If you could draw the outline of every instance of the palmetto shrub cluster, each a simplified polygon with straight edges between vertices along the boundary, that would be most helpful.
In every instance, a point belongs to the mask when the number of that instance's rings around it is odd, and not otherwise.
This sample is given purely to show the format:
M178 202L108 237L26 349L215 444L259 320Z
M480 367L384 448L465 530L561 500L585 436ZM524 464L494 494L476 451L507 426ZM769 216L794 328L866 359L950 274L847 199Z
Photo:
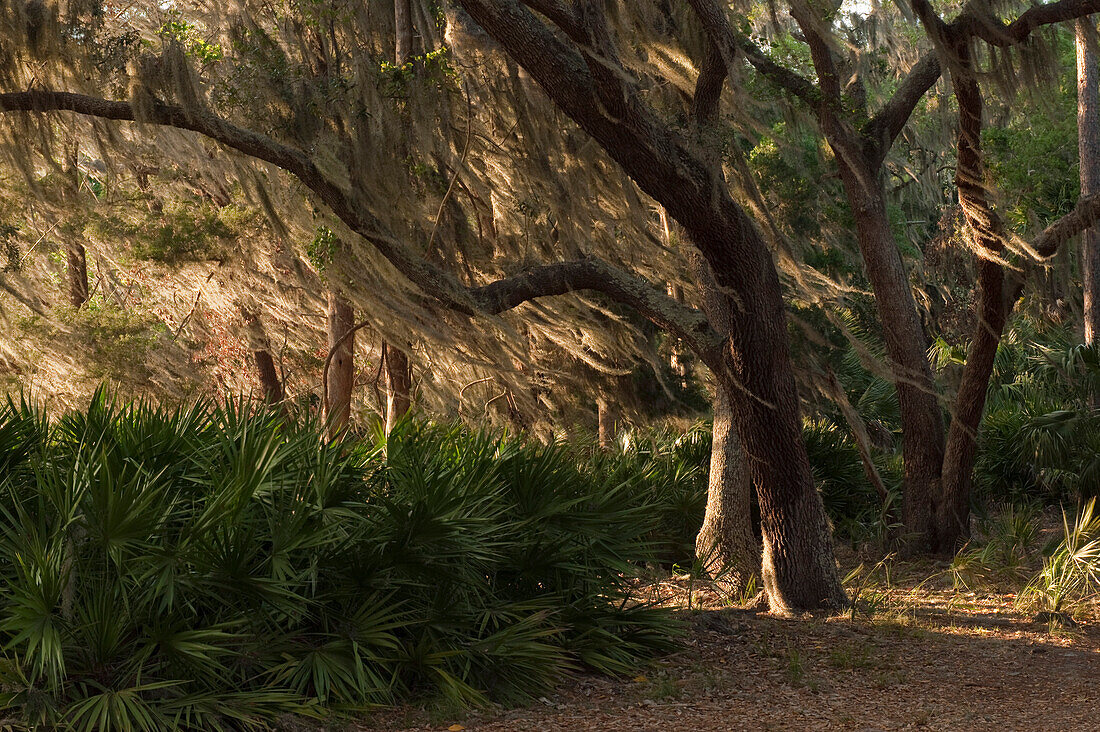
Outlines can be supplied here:
M668 612L632 601L638 566L653 560L654 510L636 483L583 470L559 448L536 447L451 427L404 424L387 440L324 442L314 427L236 405L168 409L137 404L120 405L100 392L89 408L52 421L28 404L10 405L0 413L0 701L6 726L78 729L249 728L275 724L285 715L310 715L439 694L464 704L521 698L549 687L563 671L582 666L609 673L628 672L644 657L668 648L675 625Z

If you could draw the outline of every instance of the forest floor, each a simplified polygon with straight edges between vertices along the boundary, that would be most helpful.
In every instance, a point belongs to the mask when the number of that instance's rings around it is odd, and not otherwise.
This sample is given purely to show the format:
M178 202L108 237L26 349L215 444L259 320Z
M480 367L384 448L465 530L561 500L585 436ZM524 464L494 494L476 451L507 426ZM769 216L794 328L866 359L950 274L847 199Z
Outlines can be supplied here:
M857 612L825 618L786 619L731 606L693 585L690 627L681 650L622 680L582 674L565 680L556 691L523 708L465 712L413 709L392 710L361 723L359 730L468 730L472 732L506 732L533 730L627 731L633 730L1100 730L1100 613L1088 608L1073 627L1056 627L1017 606L1015 594L1003 591L956 589L942 566L902 564L893 565L887 582L883 569L849 586ZM673 578L652 587L673 602L686 606L689 583Z

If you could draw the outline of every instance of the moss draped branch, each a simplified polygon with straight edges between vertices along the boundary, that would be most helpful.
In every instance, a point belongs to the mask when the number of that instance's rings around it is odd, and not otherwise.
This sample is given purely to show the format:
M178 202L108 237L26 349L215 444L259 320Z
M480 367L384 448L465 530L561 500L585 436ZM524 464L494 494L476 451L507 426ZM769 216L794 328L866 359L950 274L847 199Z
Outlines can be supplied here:
M0 93L0 113L65 111L108 120L138 122L196 132L241 153L276 166L293 175L350 228L368 242L419 289L448 308L467 315L500 314L530 300L584 290L597 291L637 310L640 314L680 338L705 361L714 358L723 341L699 311L678 302L639 275L619 269L606 262L592 258L542 265L480 287L466 288L452 276L429 263L383 231L380 222L355 201L354 196L327 178L305 152L206 112L195 111L157 101L142 106L139 113L132 103L61 91L34 89L28 91Z

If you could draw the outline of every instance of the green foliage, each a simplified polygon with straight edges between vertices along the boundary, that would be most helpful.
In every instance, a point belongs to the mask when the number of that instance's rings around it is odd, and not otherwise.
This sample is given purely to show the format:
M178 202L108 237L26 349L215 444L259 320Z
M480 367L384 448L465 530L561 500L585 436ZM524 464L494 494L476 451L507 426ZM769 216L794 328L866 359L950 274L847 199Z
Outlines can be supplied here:
M136 257L172 264L180 262L215 258L221 254L225 243L236 237L249 216L236 206L217 207L196 201L178 200L168 205L158 214L156 223L146 229L136 229L131 232L136 236L133 251Z
M1021 595L1021 601L1042 605L1048 613L1059 614L1074 605L1096 597L1100 594L1100 517L1095 514L1096 502L1095 498L1087 501L1071 525L1063 512L1064 539L1044 561L1042 570L1035 576Z
M1006 504L981 523L978 532L980 539L959 552L953 559L949 570L956 587L972 587L978 584L1006 583L1015 585L1027 578L1041 553L1039 520L1040 516L1039 508L1033 504Z
M621 487L637 502L643 502L650 506L650 532L647 537L655 549L655 560L664 566L691 565L695 557L695 540L701 526L706 505L711 439L710 426L701 423L684 433L660 430L632 436L620 451L602 452L589 445L589 458L581 469L593 480L601 480Z
M220 61L224 58L224 52L219 44L207 41L199 36L198 30L194 25L183 20L182 15L178 10L169 10L169 19L164 22L158 31L161 37L179 44L189 55L204 63L210 63Z
M1097 350L1074 342L1075 335L1067 329L1039 329L1021 318L1003 340L997 354L987 409L979 439L980 448L974 482L982 498L1014 502L1074 500L1094 495L1100 485L1100 415L1088 405L1088 395L1100 385L1100 357Z
M307 257L317 271L323 273L332 262L339 247L339 242L335 234L327 227L322 225L317 227L314 238L307 245Z
M594 481L558 448L533 447L456 428L403 423L387 440L324 442L316 426L291 423L278 412L254 413L238 404L167 409L138 404L122 406L100 391L87 410L66 414L49 427L43 414L22 403L0 410L0 576L1 702L10 725L70 729L231 729L276 727L285 714L313 716L431 694L465 705L518 700L543 691L565 670L583 666L608 673L628 673L645 657L668 649L673 624L668 613L631 599L639 563L651 560L652 506L616 479Z
M94 378L126 379L131 378L141 379L148 374L147 358L156 347L165 327L162 321L150 314L120 308L112 304L100 301L91 301L87 306L77 309L66 307L60 309L61 320L72 328L74 336L89 347L90 358L87 371Z

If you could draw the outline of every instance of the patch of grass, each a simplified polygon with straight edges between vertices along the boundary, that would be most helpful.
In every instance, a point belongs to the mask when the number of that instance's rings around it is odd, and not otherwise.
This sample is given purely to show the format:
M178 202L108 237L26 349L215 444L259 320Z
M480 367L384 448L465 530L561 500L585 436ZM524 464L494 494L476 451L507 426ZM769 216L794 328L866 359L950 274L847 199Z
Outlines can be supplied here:
M845 670L869 669L874 665L871 656L871 648L866 644L854 645L841 645L829 650L828 664L834 668Z
M805 676L805 669L803 659L801 653L797 647L788 645L786 651L786 661L785 672L788 682L793 685L798 686L802 684Z

